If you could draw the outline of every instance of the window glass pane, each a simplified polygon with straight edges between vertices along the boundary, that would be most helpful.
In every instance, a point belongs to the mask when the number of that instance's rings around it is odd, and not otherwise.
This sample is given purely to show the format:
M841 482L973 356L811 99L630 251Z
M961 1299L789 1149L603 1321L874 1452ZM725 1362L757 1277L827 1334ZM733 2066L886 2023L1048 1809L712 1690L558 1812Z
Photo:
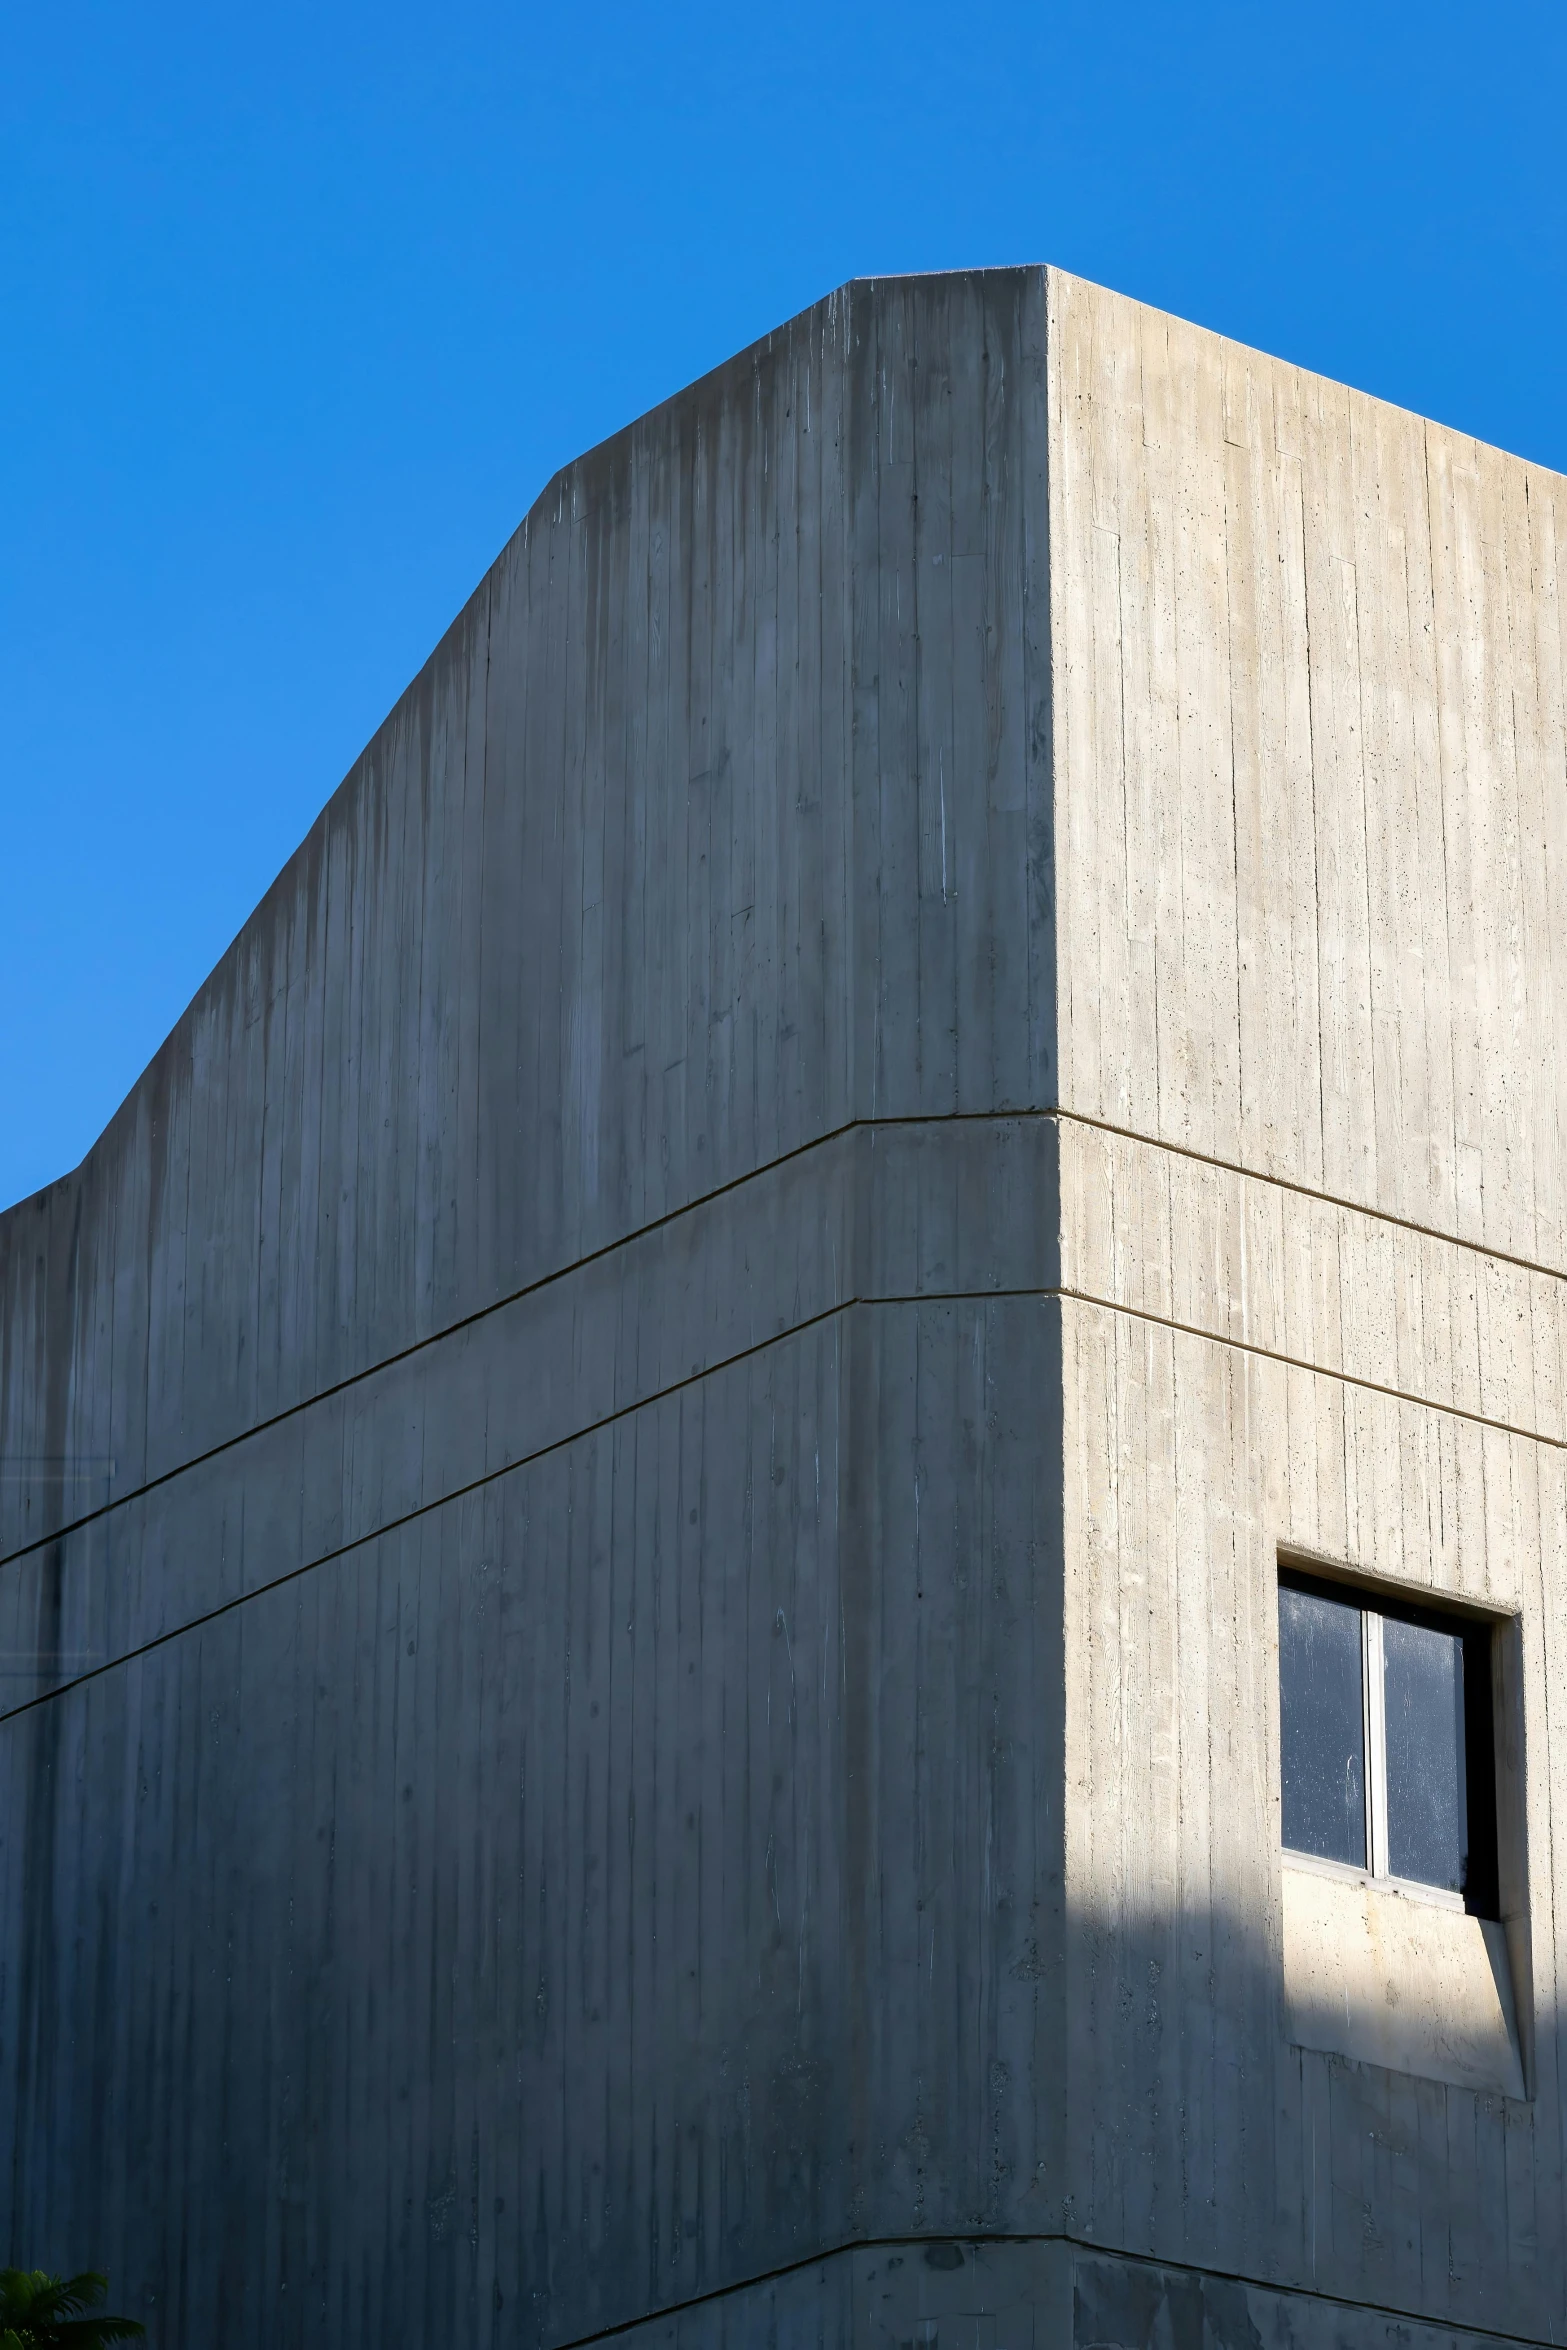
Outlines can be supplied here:
M1366 1865L1361 1614L1356 1604L1282 1585L1279 1592L1283 1842L1292 1849L1357 1866Z
M1387 1767L1388 1864L1391 1874L1456 1891L1464 1889L1467 1838L1464 1772L1463 1634L1388 1618L1383 1624Z

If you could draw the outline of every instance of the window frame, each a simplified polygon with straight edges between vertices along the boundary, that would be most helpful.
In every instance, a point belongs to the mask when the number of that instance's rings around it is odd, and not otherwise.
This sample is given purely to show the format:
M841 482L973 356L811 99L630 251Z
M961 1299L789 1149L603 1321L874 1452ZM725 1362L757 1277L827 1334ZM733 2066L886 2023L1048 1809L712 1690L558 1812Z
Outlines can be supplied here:
M1498 1634L1506 1621L1469 1606L1432 1603L1429 1595L1330 1571L1320 1562L1279 1552L1276 1591L1295 1590L1355 1608L1359 1614L1366 1862L1361 1864L1329 1858L1286 1844L1282 1835L1283 1695L1281 1663L1274 1680L1280 1712L1280 1849L1284 1864L1383 1889L1492 1922L1502 1920L1502 1777L1497 1742L1502 1698L1498 1686ZM1390 1620L1426 1627L1463 1639L1464 1697L1463 1733L1458 1746L1460 1789L1468 1838L1466 1885L1462 1891L1394 1874L1389 1866L1385 1656L1382 1627Z

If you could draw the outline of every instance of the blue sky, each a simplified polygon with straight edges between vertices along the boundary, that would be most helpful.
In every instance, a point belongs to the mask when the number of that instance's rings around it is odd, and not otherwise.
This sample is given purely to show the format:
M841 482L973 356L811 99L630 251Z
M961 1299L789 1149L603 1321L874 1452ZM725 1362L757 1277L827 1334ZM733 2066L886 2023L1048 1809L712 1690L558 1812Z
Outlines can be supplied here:
M1238 7L903 5L468 7L90 7L65 1L0 17L0 1205L76 1163L555 466L852 274L1048 259L1567 470L1567 211L1562 164L1567 14L1559 5Z

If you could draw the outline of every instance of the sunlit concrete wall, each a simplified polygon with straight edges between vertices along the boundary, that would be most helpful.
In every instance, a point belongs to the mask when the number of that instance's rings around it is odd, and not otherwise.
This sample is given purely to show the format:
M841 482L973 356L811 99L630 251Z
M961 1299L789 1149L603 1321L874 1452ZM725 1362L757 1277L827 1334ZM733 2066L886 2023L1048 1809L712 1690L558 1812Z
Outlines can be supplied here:
M1551 1794L1567 1417L1561 1336L1564 744L1552 478L1045 270L852 285L564 472L547 491L79 1172L0 1220L0 2191L18 2257L105 2267L166 2344L658 2342L1445 2345L1463 2328L1554 2339L1565 2322ZM1531 2094L1510 2098L1294 2047L1282 1987L1274 1576L1280 1543L1518 1612L1528 1896L1515 1923Z
M1062 2224L1100 2243L1442 2320L1556 2339L1564 2323L1563 2081L1557 1949L1567 1582L1564 1115L1567 1110L1567 738L1557 536L1567 533L1567 485L1538 469L1073 280L1051 276L1049 313L1065 1432L1067 2075ZM1508 2097L1291 2046L1282 1982L1275 1566L1281 1546L1518 1619L1509 1737L1521 1760L1525 1819L1509 1935L1530 2097ZM1440 1982L1391 1977L1383 1995L1440 2007Z

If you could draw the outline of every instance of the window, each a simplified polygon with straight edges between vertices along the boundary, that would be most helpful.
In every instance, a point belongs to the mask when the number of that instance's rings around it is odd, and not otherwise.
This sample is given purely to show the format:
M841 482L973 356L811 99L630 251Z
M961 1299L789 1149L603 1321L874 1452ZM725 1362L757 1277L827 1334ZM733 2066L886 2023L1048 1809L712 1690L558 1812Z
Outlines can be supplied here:
M1279 1584L1282 1841L1290 1852L1436 1892L1483 1918L1498 1917L1498 1861L1490 1624L1422 1609L1281 1569Z

